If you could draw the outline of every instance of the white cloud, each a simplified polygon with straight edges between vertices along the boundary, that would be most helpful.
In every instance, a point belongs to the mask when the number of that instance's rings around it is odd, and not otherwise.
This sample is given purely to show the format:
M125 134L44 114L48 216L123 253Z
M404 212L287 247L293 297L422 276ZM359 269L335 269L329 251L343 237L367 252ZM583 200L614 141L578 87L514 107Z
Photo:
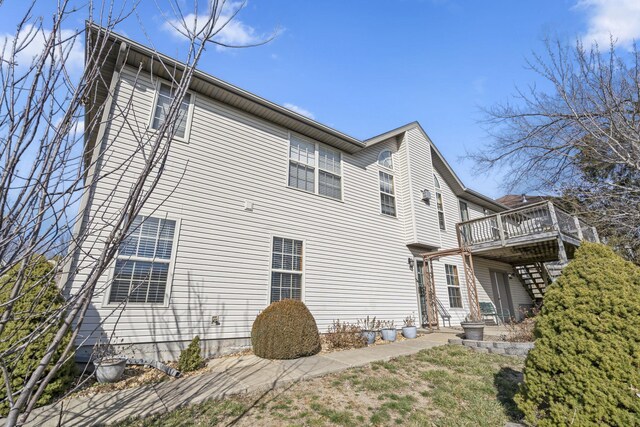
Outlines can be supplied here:
M31 25L27 25L17 35L16 53L14 59L18 67L28 67L35 59L43 54L44 47L51 34L51 30L39 29ZM61 30L56 37L56 42L58 46L55 51L55 56L57 60L64 56L66 66L69 72L74 73L82 71L84 64L84 52L81 35L77 35L75 30ZM4 46L2 53L2 62L7 63L12 55L12 46L16 38L14 34L5 34L0 36L0 46Z
M619 46L625 47L629 47L634 40L640 38L640 1L636 0L579 0L576 7L581 9L585 9L589 16L588 31L581 37L586 44L597 43L601 49L607 49L610 43L610 39L612 36Z
M284 107L308 118L313 119L315 118L313 113L303 108L293 104L289 103L284 103L283 105Z
M239 20L237 15L232 19L237 10L243 6L243 2L234 2L226 1L219 12L219 16L213 30L218 32L214 38L214 41L231 46L244 46L258 43L263 39L257 35L255 29ZM210 14L196 14L192 13L185 16L183 20L175 19L170 19L162 25L163 29L168 31L177 38L185 40L185 33L202 30L209 21ZM217 45L216 50L225 50L227 47Z

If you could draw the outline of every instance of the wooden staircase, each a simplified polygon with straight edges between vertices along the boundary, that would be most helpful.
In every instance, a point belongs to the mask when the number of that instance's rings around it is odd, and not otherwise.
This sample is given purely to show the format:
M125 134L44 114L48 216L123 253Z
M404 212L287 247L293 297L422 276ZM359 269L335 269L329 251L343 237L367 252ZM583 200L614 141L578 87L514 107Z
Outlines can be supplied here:
M548 262L546 263L539 262L514 266L514 269L524 287L533 301L541 301L548 285L557 279L560 275L563 269L566 264L559 262Z

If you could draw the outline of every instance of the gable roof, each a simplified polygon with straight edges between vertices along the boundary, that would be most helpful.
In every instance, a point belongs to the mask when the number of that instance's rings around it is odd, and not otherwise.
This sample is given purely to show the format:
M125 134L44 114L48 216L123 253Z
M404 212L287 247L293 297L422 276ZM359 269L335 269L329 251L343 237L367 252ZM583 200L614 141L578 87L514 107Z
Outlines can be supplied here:
M378 143L389 139L393 137L397 137L412 129L418 129L429 143L431 151L432 162L434 167L451 187L456 195L484 207L497 211L502 211L508 209L504 204L465 186L442 154L421 126L419 122L415 121L371 138L364 141L368 148Z

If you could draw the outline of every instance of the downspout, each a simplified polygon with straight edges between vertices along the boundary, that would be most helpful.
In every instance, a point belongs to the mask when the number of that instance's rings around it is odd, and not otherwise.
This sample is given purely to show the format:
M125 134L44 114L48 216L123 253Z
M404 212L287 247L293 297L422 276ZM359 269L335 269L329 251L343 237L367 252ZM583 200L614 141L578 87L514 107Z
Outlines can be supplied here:
M119 47L113 74L109 86L100 123L96 137L96 142L92 153L90 165L87 175L85 188L80 203L78 214L80 218L74 226L72 240L70 244L69 252L73 254L69 260L64 265L60 281L64 297L68 299L71 295L71 286L75 273L75 269L79 260L81 245L78 244L78 237L82 236L86 228L89 210L92 202L100 170L98 160L103 152L105 143L105 135L113 105L114 95L120 81L121 71L125 63L128 46L124 41L121 41Z

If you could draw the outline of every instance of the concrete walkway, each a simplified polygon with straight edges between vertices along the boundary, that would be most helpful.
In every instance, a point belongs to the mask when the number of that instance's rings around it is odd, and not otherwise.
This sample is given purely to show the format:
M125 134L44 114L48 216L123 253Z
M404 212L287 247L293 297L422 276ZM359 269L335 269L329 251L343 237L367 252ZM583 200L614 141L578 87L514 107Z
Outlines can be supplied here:
M230 395L251 392L263 392L295 382L332 373L378 361L388 360L399 356L415 354L421 350L443 345L459 331L442 331L424 335L415 339L358 349L321 354L301 359L272 361L250 355L213 359L209 362L210 371L200 375L179 379L174 379L147 386L99 394L94 396L72 398L34 411L27 425L36 426L69 426L84 426L103 425L119 421L131 416L144 417L173 410L182 406L199 403L211 399L217 399Z

